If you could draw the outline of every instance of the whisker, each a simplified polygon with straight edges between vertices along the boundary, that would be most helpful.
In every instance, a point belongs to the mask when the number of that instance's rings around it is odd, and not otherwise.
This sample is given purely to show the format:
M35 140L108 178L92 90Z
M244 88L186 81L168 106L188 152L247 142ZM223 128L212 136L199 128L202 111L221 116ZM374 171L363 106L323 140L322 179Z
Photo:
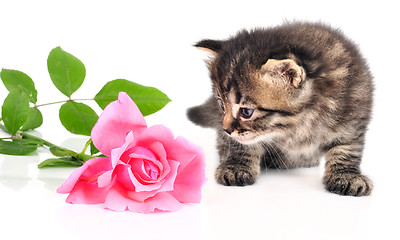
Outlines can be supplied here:
M282 140L278 139L273 140L278 142L277 143L279 146L279 148L284 150L288 152L292 151L286 147ZM285 157L286 161L287 159L286 163L288 163L291 168L295 168L295 167L294 163L290 160L290 158ZM282 152L281 150L282 154L285 154ZM289 169L288 167L287 169Z
M287 166L285 159L287 158L283 159L283 157L281 155L282 151L280 151L278 152L276 148L277 147L272 144L270 142L269 145L276 154L278 158L283 165L285 169L289 169L288 164Z
M277 170L278 168L278 172L280 168L289 169L294 165L289 161L285 155L286 154L279 149L285 149L285 147L283 146L277 146L275 145L279 143L274 142L272 143L268 141L264 141L261 143L265 146L264 148L271 158L272 163ZM279 162L282 166L278 165ZM274 154L271 152L272 150L274 153ZM288 163L289 165L289 166L287 165Z

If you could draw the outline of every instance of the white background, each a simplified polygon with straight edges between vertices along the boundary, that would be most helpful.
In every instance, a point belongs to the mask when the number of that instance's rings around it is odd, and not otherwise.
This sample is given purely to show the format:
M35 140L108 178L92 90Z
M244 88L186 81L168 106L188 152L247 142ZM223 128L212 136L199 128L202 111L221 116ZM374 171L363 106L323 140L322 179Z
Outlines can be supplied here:
M399 239L399 178L399 117L398 110L400 82L398 58L400 54L398 46L400 42L398 4L394 1L288 1L215 1L211 0L193 1L47 1L0 1L0 68L23 70L34 80L38 94L38 104L67 99L52 84L47 71L46 58L53 47L60 46L80 59L86 65L86 80L72 98L92 98L107 81L123 78L160 89L173 100L161 111L146 118L148 125L163 124L202 147L206 155L208 181L203 189L202 204L188 205L178 212L145 215L129 212L119 213L105 210L100 206L70 205L65 202L66 195L57 194L55 190L73 170L72 168L39 170L35 165L51 156L45 148L27 157L0 156L0 238L5 239L237 239ZM374 182L375 188L371 196L358 198L338 196L325 191L320 179L323 173L323 160L320 167L287 171L271 171L263 174L255 185L245 187L226 187L216 184L213 176L218 160L215 148L215 134L212 130L199 128L186 119L185 112L188 107L202 103L210 94L210 84L203 54L191 45L204 38L225 39L242 28L267 27L281 23L285 20L323 21L340 28L357 43L370 65L376 84L374 115L368 134L362 169ZM87 138L73 135L64 130L58 119L59 104L40 108L46 122L33 133L50 141L77 151L81 150ZM8 94L5 87L0 83L0 104ZM86 102L99 113L100 109L92 102Z

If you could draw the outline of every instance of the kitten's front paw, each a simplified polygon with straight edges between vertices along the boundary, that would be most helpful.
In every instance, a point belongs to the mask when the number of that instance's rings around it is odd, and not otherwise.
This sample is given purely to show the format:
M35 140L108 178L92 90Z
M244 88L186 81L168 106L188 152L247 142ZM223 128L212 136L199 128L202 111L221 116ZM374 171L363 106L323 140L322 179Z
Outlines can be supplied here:
M218 183L228 186L243 186L250 185L254 183L255 183L256 179L259 174L260 173L256 171L252 171L249 167L243 165L237 164L222 164L217 168L215 176Z
M357 174L346 173L348 174L326 174L323 178L323 183L325 184L325 188L329 191L340 195L355 196L366 196L370 194L372 190L373 186L372 182L365 176Z

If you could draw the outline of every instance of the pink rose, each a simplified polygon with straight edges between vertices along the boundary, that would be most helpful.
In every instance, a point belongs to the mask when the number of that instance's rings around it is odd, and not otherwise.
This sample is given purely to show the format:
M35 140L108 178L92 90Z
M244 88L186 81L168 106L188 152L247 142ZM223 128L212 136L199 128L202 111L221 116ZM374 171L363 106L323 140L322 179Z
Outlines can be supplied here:
M157 209L163 211L173 211L179 209L182 203L199 203L201 199L201 188L205 182L205 169L204 156L200 148L194 145L182 137L175 138L172 132L166 127L162 125L157 125L147 128L145 120L136 105L126 93L120 92L117 100L111 103L106 107L93 128L91 134L94 145L109 158L96 158L89 160L82 166L73 172L62 186L57 189L57 193L69 193L66 202L77 204L99 204L104 203L105 208L117 211L123 211L128 210L143 213L149 213Z

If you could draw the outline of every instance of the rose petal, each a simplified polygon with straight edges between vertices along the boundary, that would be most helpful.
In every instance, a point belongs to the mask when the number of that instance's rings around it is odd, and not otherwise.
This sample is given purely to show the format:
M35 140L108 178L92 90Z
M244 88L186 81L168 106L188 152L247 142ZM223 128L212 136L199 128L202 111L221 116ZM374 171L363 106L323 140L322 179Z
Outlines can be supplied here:
M140 155L130 154L141 159L131 160L134 163L127 164L120 162L115 168L112 175L116 177L117 181L128 190L139 192L145 192L138 197L138 199L143 200L153 195L145 193L153 191L157 192L162 191L172 191L174 188L174 183L176 176L179 162L173 161L172 160L168 162L164 158L163 161L165 166L164 167L170 174L165 177L155 180L157 181L147 182L143 178L139 178L143 170L140 164L145 159L153 161L158 164L162 164L153 158L156 156L148 150L142 147L132 147L133 151L146 155ZM109 184L112 178L108 171L99 177L99 186L103 186ZM153 148L158 150L159 155L165 158L165 151L163 149L158 143L153 144ZM112 152L112 157L114 157L114 149ZM118 151L123 150L122 146ZM135 165L137 162L138 166ZM130 136L128 134L127 138Z
M98 187L101 188L105 187L111 184L112 180L112 176L113 170L109 170L111 171L108 171L100 175L97 180L98 184Z
M68 196L66 200L67 203L76 204L99 204L104 203L105 200L109 190L108 190L110 186L108 186L104 188L98 188L97 184L96 182L88 183L82 182L78 182L75 186L75 187Z
M152 143L156 142L160 142L164 147L172 144L172 146L175 139L174 135L171 130L163 125L155 125L150 127L136 135L135 136L137 145L146 147L151 145Z
M153 197L146 200L142 203L131 200L127 205L127 206L130 211L142 213L149 213L153 212L157 209L163 211L175 211L180 209L182 205L181 203L168 193L164 192L160 192L162 193L158 193Z
M110 156L111 150L119 147L124 144L126 135L130 131L139 132L147 127L145 120L139 109L129 96L125 92L120 92L117 101L112 102L106 107L93 128L91 134L92 140L97 149L99 149L105 156Z
M159 191L170 191L174 190L174 185L177 175L178 169L180 165L180 163L176 161L172 160L170 160L169 163L170 171L168 175L163 178L166 180L162 186Z
M174 184L178 167L179 167L179 162L173 161L171 161L170 166L171 166L171 170L170 175L166 177L166 180L162 186L158 189L150 191L139 191L141 192L133 191L128 191L127 196L131 199L141 202L142 202L160 192L168 192L174 190ZM125 183L121 183L121 184L123 188ZM136 183L139 184L141 183Z
M202 152L201 148L193 144L184 138L182 137L178 137L175 139L173 134L170 129L162 125L155 125L150 127L136 136L136 144L143 146L148 146L155 142L160 142L168 156L167 158L176 160L179 159L180 167L183 168L192 160L193 156L197 154Z
M125 188L132 191L138 192L142 192L159 191L159 190L163 185L166 180L164 179L158 182L151 184L145 184L141 182L137 179L138 175L131 170L131 166L126 164L118 164L115 169L114 172L113 176L115 176L118 182Z
M170 173L170 167L168 162L166 158L166 154L165 150L160 142L153 142L155 143L149 144L148 148L138 147L140 151L144 151L145 148L149 152L146 156L142 155L138 155L139 151L134 151L130 156L132 159L130 163L135 170L133 171L140 176L144 183L153 183L158 182L162 179L164 179L166 175ZM159 170L159 177L156 179L149 177L147 173L140 174L143 170L145 162L138 160L140 159L144 159L149 161L148 165L149 164L154 164ZM151 157L149 157L151 151ZM156 158L155 153L157 156Z
M171 170L170 171L170 166L167 159L167 154L162 143L157 141L149 145L148 148L151 149L152 152L157 155L158 159L158 163L154 163L156 164L160 164L162 166L160 167L161 173L160 178L165 178L165 177Z
M146 183L142 178L140 182L138 178L141 176L135 171L139 171L137 167L133 168L132 167L134 179L131 179L133 184L135 185L135 192L148 192L156 190L157 192L170 191L174 190L174 183L177 176L178 168L180 163L176 161L170 160L168 163L169 174L164 177L159 179L158 182Z
M160 162L157 158L153 151L151 149L151 145L149 149L144 147L138 146L136 146L131 149L130 150L129 160L129 164L134 165L136 165L136 167L143 167L143 160L147 160L153 164L161 171L164 169L163 162ZM140 161L139 163L135 163L136 161Z
M181 163L180 167L179 167L177 176L175 180L174 189L171 193L177 200L183 203L199 203L201 199L201 189L207 180L205 176L205 158L203 153L200 148L184 139L183 137L178 137L176 140L176 151L169 152L175 159Z
M123 211L128 210L133 212L144 213L150 213L157 209L163 211L173 211L177 210L181 208L181 204L174 198L169 194L165 192L159 193L148 199L143 202L139 202L131 199L126 196L126 191L118 185L111 188L108 194L104 204L105 208L116 211Z
M180 170L182 170L192 161L194 156L199 155L201 155L201 159L198 160L204 163L204 169L205 167L205 158L203 153L200 147L190 142L186 139L184 137L178 136L172 143L164 145L165 148L168 153L168 157L172 159L179 160L180 164Z
M156 125L147 129L136 136L136 143L144 146L149 145L154 142L160 142L167 153L167 159L172 159L180 163L178 170L177 176L175 180L174 189L171 193L179 202L197 203L201 201L201 189L206 181L205 174L205 158L201 148L193 144L181 136L174 139L173 133L169 129L162 125Z
M144 202L145 200L154 196L158 193L159 193L159 190L154 190L152 191L144 191L140 192L130 191L127 192L127 198L140 202Z
M111 162L109 158L95 158L89 160L85 162L85 164L73 172L61 186L57 190L58 193L70 193L66 201L69 203L96 204L104 202L106 195L108 191L108 188L98 188L97 177L111 169Z
M58 193L62 193L63 194L71 192L75 185L81 178L85 179L86 178L87 179L96 175L107 171L111 169L111 163L109 158L94 158L89 160L88 160L80 167L71 173L69 177L67 179L57 190Z
M156 157L152 151L145 147L140 146L136 146L131 149L131 153L129 154L134 154L136 155L145 157L147 159L156 159Z
M132 131L128 131L130 132L125 136L125 141L122 146L119 147L111 150L111 158L113 169L120 161L120 159L124 152L128 149L132 147L133 147L134 141L134 134Z
M135 186L134 182L137 182L137 180L133 174L131 170L131 166L127 164L118 164L115 168L113 174L118 182L119 183L120 183L125 189L133 191L135 190Z
M160 170L159 171L159 166L156 165L151 161L147 159L141 158L140 155L133 155L135 156L131 159L130 164L132 168L132 170L138 178L139 181L143 184L149 184L159 182L161 178L159 178L159 174Z
M207 179L200 173L195 174L194 172L198 171L203 168L198 166L199 164L194 161L190 168L195 170L189 170L182 172L178 174L179 178L177 176L174 186L174 190L169 193L179 201L183 203L200 203L202 196L201 190Z
M175 185L174 185L177 174L177 170L179 166L179 162L171 160L170 160L169 164L171 169L170 173L161 181L163 183L160 185L156 184L158 188L153 189L155 190L145 191L138 191L136 188L135 192L132 192L130 196L134 199L139 200L137 201L142 201L147 198L152 196L152 193L161 192L168 192L174 190ZM153 184L149 184L149 185L143 184L142 188L139 189L144 189L143 185L148 187L145 189L151 189L151 185L155 185Z
M81 176L87 169L91 163L93 163L98 160L96 157L95 159L91 159L89 160L83 165L71 173L69 177L67 179L56 191L57 193L66 194L71 192L75 186Z
M133 174L135 177L136 181L132 181L135 186L135 190L136 192L147 191L151 191L160 189L163 185L166 180L164 179L162 179L157 182L149 184L142 183L136 178L139 178L138 174L134 173Z

